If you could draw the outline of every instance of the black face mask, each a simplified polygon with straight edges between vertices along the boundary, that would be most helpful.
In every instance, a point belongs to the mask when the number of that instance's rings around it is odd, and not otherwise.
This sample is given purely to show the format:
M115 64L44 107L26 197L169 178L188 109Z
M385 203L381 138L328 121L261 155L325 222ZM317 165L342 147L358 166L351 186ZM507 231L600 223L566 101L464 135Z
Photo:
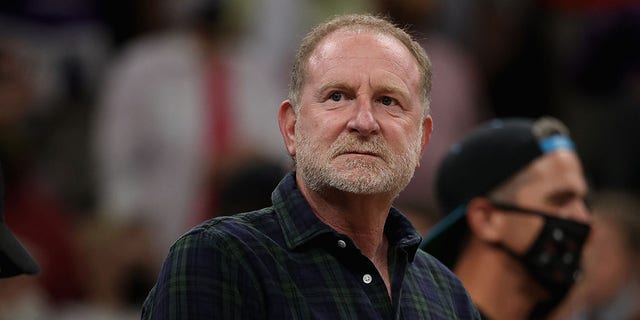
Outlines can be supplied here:
M559 302L566 294L577 279L580 273L580 261L583 246L590 231L589 225L566 219L558 218L541 211L527 209L512 205L499 203L493 203L493 207L510 212L514 212L539 216L545 218L545 224L534 242L523 256L503 245L498 245L521 262L532 277L548 290L554 302Z

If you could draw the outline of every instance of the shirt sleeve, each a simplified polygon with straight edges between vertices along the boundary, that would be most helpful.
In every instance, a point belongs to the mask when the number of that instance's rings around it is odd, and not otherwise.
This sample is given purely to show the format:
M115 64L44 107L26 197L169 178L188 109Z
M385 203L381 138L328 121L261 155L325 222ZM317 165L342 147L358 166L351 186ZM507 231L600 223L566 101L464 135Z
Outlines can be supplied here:
M164 263L157 282L147 298L142 309L142 320L158 319L254 319L265 314L264 305L259 282L250 271L248 262L251 258L251 251L231 235L219 231L203 230L190 232L179 239L172 247Z

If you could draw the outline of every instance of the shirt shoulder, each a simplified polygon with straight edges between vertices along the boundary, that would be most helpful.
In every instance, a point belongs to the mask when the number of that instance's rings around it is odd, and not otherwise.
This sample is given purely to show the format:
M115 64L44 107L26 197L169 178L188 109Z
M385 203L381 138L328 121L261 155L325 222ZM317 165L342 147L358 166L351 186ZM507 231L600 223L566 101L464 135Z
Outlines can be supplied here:
M449 269L434 257L422 250L417 250L414 260L408 271L408 275L417 285L421 286L420 290L422 290L429 300L430 305L440 308L439 313L449 319L480 319L480 316L474 304L459 278Z
M242 315L249 319L252 314L260 313L265 304L262 296L254 294L262 282L251 269L255 258L266 250L278 250L281 231L270 207L262 210L225 217L215 218L202 223L181 236L171 247L163 265L155 286L149 294L143 306L143 319L198 319L224 317L229 314ZM235 308L239 305L243 305L241 309Z
M423 250L419 249L416 253L414 264L418 267L428 276L434 279L436 284L455 288L460 287L464 288L458 277L449 269L436 258Z
M280 225L272 207L259 210L229 216L217 217L206 221L194 227L179 238L172 246L170 251L179 250L184 247L207 247L225 249L220 253L224 254L228 252L229 246L239 247L244 246L251 248L262 242L268 242L270 246L275 243L281 243L282 233Z

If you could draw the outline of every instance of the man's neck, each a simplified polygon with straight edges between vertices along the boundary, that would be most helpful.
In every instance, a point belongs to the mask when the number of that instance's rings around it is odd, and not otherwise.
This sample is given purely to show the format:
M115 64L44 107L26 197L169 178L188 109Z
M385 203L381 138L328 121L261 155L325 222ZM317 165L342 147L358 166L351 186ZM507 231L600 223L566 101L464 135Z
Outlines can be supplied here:
M388 254L388 242L384 233L384 226L394 197L387 195L364 195L352 194L336 190L332 190L320 193L299 184L299 188L311 207L314 213L320 220L340 233L347 235L361 251L364 255L371 260L384 280L389 291L390 287L387 258Z
M472 238L468 247L459 259L454 271L470 294L473 301L488 318L493 320L508 319L526 319L537 303L544 295L540 286L533 282L521 265L509 255L492 246L481 243L475 243Z

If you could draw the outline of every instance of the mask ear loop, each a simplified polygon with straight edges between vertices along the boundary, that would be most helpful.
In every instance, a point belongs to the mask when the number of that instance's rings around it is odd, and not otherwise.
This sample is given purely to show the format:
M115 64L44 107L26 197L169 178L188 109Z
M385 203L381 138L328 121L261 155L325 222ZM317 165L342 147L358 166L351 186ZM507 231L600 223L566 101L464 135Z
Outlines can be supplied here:
M529 316L529 319L538 319L542 318L554 309L562 300L568 291L569 290L561 292L550 292L551 296L547 299L536 304ZM491 201L491 204L497 209L504 210L505 213L510 214L525 214L539 216L545 219L545 225L550 218L554 218L553 215L539 210L524 208L514 205L503 203L496 201ZM493 245L503 250L516 259L520 261L524 258L503 244L496 243L491 245ZM543 230L540 230L539 237Z
M523 208L517 206L494 201L490 201L495 208L503 211L507 214L525 214L529 215L540 216L545 219L545 224L547 219L548 214L540 211ZM534 305L527 319L534 320L543 318L551 312L551 310L557 306L559 302L551 297ZM494 242L496 243L490 243L490 245L501 250L506 253L514 259L523 263L523 256L517 253L512 249L502 243Z
M490 200L491 205L496 208L505 211L505 213L517 214L517 213L521 214L525 214L544 217L544 218L553 216L554 215L547 212L533 209L525 208L518 206L497 201Z
M539 216L545 219L545 224L548 216L552 216L548 213L531 209L519 207L519 206L508 204L493 200L489 200L492 206L502 211L507 214L524 214L536 216ZM506 245L502 243L492 242L493 243L488 243L494 247L502 250L518 261L522 261L522 256ZM540 233L535 236L538 237ZM539 231L542 232L542 230Z

